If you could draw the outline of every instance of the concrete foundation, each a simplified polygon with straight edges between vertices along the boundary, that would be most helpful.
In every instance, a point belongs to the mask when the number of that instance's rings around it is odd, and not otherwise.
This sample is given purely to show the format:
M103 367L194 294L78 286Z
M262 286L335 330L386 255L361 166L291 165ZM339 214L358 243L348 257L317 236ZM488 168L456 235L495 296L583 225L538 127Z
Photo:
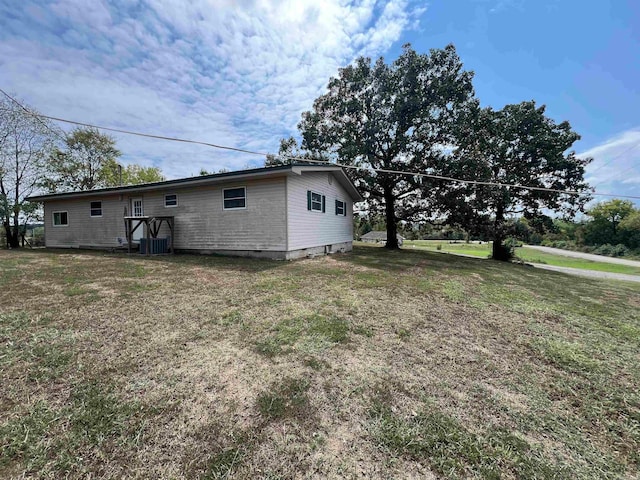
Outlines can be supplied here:
M230 256L256 258L262 258L276 260L292 260L336 253L342 253L352 251L352 242L343 242L335 244L325 245L290 251L243 250L219 250L209 249L205 250L199 249L176 249L176 253L190 253L197 254Z
M176 249L175 253L232 256L238 257L261 258L276 260L291 260L352 251L352 242L344 242L289 251L246 250L188 249ZM58 248L102 250L112 251L115 250L122 250L122 247L117 247L102 245L81 245L79 246L51 246L47 248Z

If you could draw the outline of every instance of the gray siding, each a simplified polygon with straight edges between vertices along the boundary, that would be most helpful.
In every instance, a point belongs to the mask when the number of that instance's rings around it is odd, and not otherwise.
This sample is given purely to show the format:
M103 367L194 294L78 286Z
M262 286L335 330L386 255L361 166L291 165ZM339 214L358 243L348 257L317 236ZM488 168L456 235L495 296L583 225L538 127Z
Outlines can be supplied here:
M175 216L175 249L216 250L268 250L281 251L286 250L286 214L285 177L272 179L234 182L222 185L189 188L168 188L142 194L131 194L45 202L45 214L46 246L51 247L118 246L117 237L126 238L123 218L125 206L130 214L130 197L143 197L144 215ZM237 186L246 186L246 209L223 210L222 189ZM69 216L69 227L53 227L53 211L67 211ZM95 218L89 217L91 200L102 200L103 216ZM178 194L178 207L164 207L164 194ZM164 226L160 235L169 234Z
M294 250L353 241L353 202L345 190L329 172L306 172L301 175L290 175L287 179L288 250ZM323 194L326 198L326 208L324 213L307 210L307 190ZM335 215L335 199L346 202L346 216Z
M125 202L121 202L118 195L105 197L75 200L47 201L44 206L45 242L47 247L77 247L81 245L104 246L118 246L117 237L125 238L125 229L123 219ZM68 215L68 226L53 226L53 212L66 211ZM103 217L90 217L90 201L102 201Z

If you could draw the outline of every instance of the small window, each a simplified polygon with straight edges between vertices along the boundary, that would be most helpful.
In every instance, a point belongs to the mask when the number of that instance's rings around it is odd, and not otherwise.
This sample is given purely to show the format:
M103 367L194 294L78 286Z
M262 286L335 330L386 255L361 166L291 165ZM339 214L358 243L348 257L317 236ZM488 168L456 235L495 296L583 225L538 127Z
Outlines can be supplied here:
M165 200L165 207L174 207L178 205L177 196L176 194L168 194L164 196Z
M95 201L90 203L90 216L93 217L101 217L102 215L102 202L100 201Z
M307 206L309 211L325 212L325 196L319 193L311 191L307 191Z
M53 212L53 225L56 226L68 226L68 212L64 211L59 211L61 212Z
M335 200L335 214L337 215L346 216L346 206L345 202L339 200Z
M223 207L225 210L230 209L242 209L246 208L246 187L236 187L238 188L223 189Z

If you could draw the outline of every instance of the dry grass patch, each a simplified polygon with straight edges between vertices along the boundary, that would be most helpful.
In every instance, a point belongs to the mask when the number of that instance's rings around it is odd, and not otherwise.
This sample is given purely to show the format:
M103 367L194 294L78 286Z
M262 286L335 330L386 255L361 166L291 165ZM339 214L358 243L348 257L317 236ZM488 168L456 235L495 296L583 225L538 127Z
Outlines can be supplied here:
M0 251L0 443L0 477L83 478L377 478L408 477L603 478L634 477L640 465L640 319L638 286L582 279L524 267L418 251L391 252L363 246L351 254L289 262L279 262L200 256L133 257L95 252Z

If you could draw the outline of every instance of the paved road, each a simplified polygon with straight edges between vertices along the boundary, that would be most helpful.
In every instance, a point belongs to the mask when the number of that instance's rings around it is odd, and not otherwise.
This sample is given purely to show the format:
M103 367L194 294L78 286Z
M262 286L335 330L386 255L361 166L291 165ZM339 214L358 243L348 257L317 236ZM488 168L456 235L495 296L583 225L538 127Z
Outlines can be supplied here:
M630 266L640 268L640 261L629 260L604 256L573 251L541 246L527 245L526 248L532 249L547 253L569 257L577 258L599 262L610 263Z
M539 264L529 263L532 267L548 270L579 276L591 278L602 279L620 280L640 283L640 276L626 274L579 269L567 267L554 266L545 264Z
M580 269L567 267L555 266L544 264L529 263L527 264L537 268L590 278L618 280L636 282L640 283L640 276L627 274ZM548 247L526 246L530 248L538 249L545 252L554 254L559 251L561 255L567 253L577 255L566 255L572 257L591 259L594 256L596 261L602 261L606 262L610 260L615 260L609 263L619 263L615 261L620 259L615 258L563 250ZM437 251L433 251L438 253L455 255L479 259L482 259L482 257L475 256L451 252ZM622 260L625 265L629 265L640 267L640 262L627 260Z

